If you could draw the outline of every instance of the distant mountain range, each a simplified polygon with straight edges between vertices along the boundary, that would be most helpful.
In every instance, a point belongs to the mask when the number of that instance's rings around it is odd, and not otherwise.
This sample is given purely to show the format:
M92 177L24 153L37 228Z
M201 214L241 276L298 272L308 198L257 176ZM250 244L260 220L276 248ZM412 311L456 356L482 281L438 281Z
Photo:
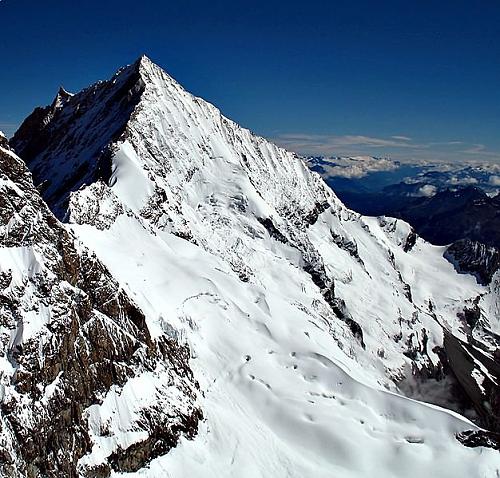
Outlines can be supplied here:
M473 186L452 190L448 189L438 192L432 197L419 197L399 206L395 204L393 208L388 210L388 215L402 218L411 224L421 236L434 244L445 245L460 239L470 239L491 246L500 247L500 194L490 198L483 190Z
M481 282L488 283L500 265L500 166L493 164L472 165L435 163L431 164L405 164L383 158L370 157L338 158L308 157L308 163L311 169L319 173L347 206L364 215L371 216L387 216L400 218L408 222L422 238L436 245L454 245L447 257L456 259L455 264L461 263L460 270L474 273Z
M398 186L401 190L401 195L414 196L429 196L446 189L453 189L469 186L475 186L481 189L491 196L500 193L500 165L492 163L478 163L470 164L421 161L404 163L386 158L362 156L358 157L308 157L307 162L312 170L319 172L327 182L337 190L343 191L347 190L364 193L371 192L382 192L383 188Z
M499 165L487 164L478 166L441 164L405 164L378 158L330 158L312 157L307 160L312 170L320 173L325 180L347 206L364 215L377 216L384 215L402 218L409 222L424 238L435 244L444 245L459 239L469 238L494 247L500 247L500 178L497 174L500 169Z

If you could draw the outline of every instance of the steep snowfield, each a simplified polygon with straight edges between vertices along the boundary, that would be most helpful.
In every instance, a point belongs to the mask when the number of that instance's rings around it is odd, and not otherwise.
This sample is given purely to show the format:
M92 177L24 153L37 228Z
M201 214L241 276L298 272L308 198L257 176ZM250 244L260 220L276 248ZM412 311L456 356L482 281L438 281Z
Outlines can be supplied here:
M312 308L312 302L320 299L303 288L306 279L300 270L277 271L274 264L262 265L260 273L266 285L242 283L226 262L177 237L161 233L153 237L132 218L122 215L109 230L97 232L91 225L74 227L80 238L106 260L108 266L124 287L135 293L134 298L155 322L158 333L180 335L189 344L193 357L191 364L204 392L201 404L206 419L196 440L184 442L167 455L153 461L149 468L139 472L137 476L160 477L226 476L249 477L340 477L420 477L425 474L443 477L470 476L485 477L494 476L500 464L497 451L466 448L453 438L455 434L476 427L452 413L398 396L373 384L376 375L383 381L383 370L363 369L358 362L346 356L339 346L349 343L344 331Z
M0 476L13 478L78 476L107 476L114 470L126 471L139 469L153 457L163 454L175 445L180 435L194 436L201 414L196 405L196 385L189 367L187 350L174 339L167 337L152 339L143 313L119 286L100 261L75 239L52 215L34 187L30 174L23 163L7 146L5 138L0 137Z
M137 476L325 477L408 476L490 477L500 473L499 453L489 448L466 448L456 438L457 433L478 428L459 414L401 396L405 394L447 406L478 418L454 393L459 384L446 361L446 334L467 343L470 333L462 312L482 295L493 304L492 293L468 275L458 275L442 256L444 251L417 238L405 223L391 219L364 218L346 209L316 174L311 173L299 158L229 121L213 106L190 94L145 56L109 81L94 87L98 96L101 88L117 100L126 84L137 101L124 128L105 149L109 153L110 175L99 175L98 166L88 162L89 143L83 148L56 132L72 122L62 121L83 101L91 101L85 91L72 97L48 125L48 136L59 140L51 149L28 158L39 181L51 181L62 158L67 167L87 164L86 185L75 192L73 179L65 188L52 187L45 197L58 212L69 198L68 219L74 234L103 261L117 281L142 309L153 338L169 337L187 343L192 354L191 366L203 392L198 401L205 418L197 437L180 445L137 472ZM478 361L468 374L476 388L489 379L496 386L496 377ZM84 114L75 119L101 138L93 118ZM481 310L493 324L492 305ZM106 459L105 447L103 452L81 460ZM491 358L494 344L484 352ZM83 111L95 110L87 103Z

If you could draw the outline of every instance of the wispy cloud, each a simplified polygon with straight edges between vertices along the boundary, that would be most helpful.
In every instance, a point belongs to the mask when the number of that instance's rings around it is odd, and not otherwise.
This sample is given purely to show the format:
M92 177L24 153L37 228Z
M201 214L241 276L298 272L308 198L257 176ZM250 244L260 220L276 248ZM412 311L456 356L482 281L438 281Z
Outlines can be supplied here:
M475 155L481 157L491 158L495 158L498 160L500 156L499 152L492 151L488 149L485 145L481 144L475 144L461 151L465 154L471 155Z
M408 136L397 134L386 137L377 137L357 134L351 135L307 134L300 133L296 134L287 133L277 135L271 139L278 144L288 149L304 155L323 156L383 156L402 161L455 161L500 162L500 152L491 150L482 144L473 144L459 140L420 142Z
M395 136L391 136L392 139L394 139L402 141L412 141L412 138L405 136L401 136L397 135Z
M334 154L335 151L344 150L360 151L362 148L365 152L366 148L409 148L416 147L409 138L393 136L389 138L383 138L361 135L344 135L294 134L281 134L272 139L278 143L302 153L308 152L327 155Z

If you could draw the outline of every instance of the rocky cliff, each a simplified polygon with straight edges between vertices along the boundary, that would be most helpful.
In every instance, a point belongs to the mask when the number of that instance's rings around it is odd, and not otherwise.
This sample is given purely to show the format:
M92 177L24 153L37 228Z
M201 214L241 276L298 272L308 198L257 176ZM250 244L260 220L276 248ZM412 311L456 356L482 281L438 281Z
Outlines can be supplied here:
M0 138L0 338L1 342L0 472L5 477L50 477L73 476L106 477L114 471L135 471L174 446L181 435L194 437L202 414L196 404L196 384L188 364L189 350L170 337L152 338L143 313L94 254L79 243L72 234L57 221L34 188L31 175L23 163L7 146L5 138Z

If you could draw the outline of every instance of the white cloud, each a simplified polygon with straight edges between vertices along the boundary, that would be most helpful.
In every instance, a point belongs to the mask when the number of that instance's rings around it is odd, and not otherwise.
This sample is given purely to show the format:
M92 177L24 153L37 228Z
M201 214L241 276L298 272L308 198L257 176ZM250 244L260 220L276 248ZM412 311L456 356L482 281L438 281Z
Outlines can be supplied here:
M320 164L328 176L332 177L355 178L361 178L373 172L392 171L399 168L399 163L387 158L379 158L364 156L357 156L359 157L341 158L324 158Z
M489 178L489 184L493 186L497 186L500 187L500 176L495 175L491 175Z
M426 197L431 197L435 195L437 191L437 190L436 186L429 184L425 185L418 189L417 196Z
M397 136L391 136L391 138L402 141L412 141L412 138L405 136L401 136L395 135Z
M449 179L448 179L447 183L453 185L471 185L478 184L478 179L470 176L462 177L453 176Z
M300 154L310 155L333 156L373 156L378 150L382 149L386 150L390 149L394 150L419 148L420 146L412 143L410 138L399 136L393 136L389 138L382 138L364 135L331 135L309 134L281 134L271 139L276 143L290 150L296 151Z

